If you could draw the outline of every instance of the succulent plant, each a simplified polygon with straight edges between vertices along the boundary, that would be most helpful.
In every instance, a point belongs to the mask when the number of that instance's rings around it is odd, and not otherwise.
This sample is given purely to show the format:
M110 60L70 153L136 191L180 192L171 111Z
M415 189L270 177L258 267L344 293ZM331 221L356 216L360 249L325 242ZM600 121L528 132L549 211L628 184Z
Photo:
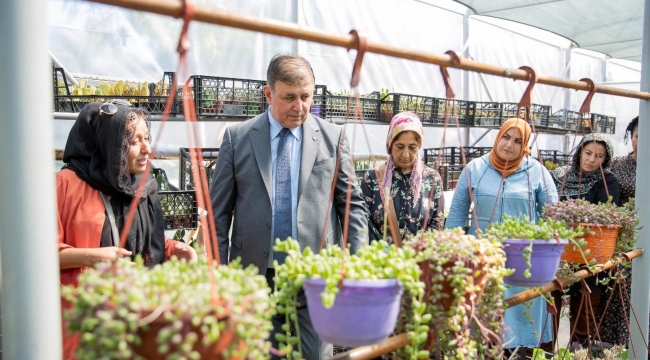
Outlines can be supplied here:
M141 345L141 335L149 329L149 323L156 318L164 319L166 325L157 333L157 345L160 358L171 359L195 359L199 357L194 345L201 344L205 346L217 342L226 329L234 336L234 341L223 350L224 358L236 357L251 359L264 359L268 357L270 344L267 340L272 326L270 319L276 310L269 296L270 290L264 277L259 275L256 267L241 268L238 262L216 267L209 266L205 257L193 262L182 261L174 258L149 270L139 257L135 262L120 259L114 263L105 263L81 273L78 287L68 286L62 288L62 296L74 306L64 313L70 332L78 333L80 343L76 354L79 359L125 359L138 358L133 350ZM224 320L217 320L225 314L230 315Z
M431 328L436 332L442 346L444 358L465 359L501 358L503 349L501 332L504 309L502 298L505 288L502 277L512 274L505 266L505 253L500 242L494 237L477 238L471 235L466 235L461 228L419 234L404 242L404 247L417 251L416 259L425 272L427 266L432 278L423 282L430 282L431 287L427 292L425 313L432 315ZM409 318L401 318L401 323L408 323Z
M416 251L410 248L398 248L383 241L377 241L360 249L355 255L351 255L348 248L343 251L336 245L329 244L316 255L310 248L306 248L301 252L298 242L289 238L285 241L278 241L273 250L289 253L283 265L279 265L275 261L276 277L276 288L273 296L278 306L278 313L286 315L286 328L290 327L292 321L297 321L296 298L305 278L312 277L326 279L325 291L321 295L323 305L327 308L333 306L341 282L344 278L353 280L398 279L404 285L405 291L402 301L408 303L408 308L412 310L406 315L410 320L406 327L411 343L399 352L399 358L417 359L427 357L429 352L421 348L427 337L428 325L431 315L424 314L425 306L422 300L424 294L423 285L420 279L421 271L415 259ZM295 336L279 334L280 350L290 358L298 359L302 358L299 332Z

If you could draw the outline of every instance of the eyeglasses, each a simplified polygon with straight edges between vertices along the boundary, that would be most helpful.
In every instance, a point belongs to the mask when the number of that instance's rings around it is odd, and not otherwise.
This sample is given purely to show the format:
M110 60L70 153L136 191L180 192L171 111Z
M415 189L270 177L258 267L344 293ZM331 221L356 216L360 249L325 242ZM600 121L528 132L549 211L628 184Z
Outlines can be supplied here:
M126 106L128 107L132 107L132 104L124 100L120 99L113 99L108 101L100 106L99 111L100 116L104 114L108 115L112 115L116 113L118 109L118 105Z

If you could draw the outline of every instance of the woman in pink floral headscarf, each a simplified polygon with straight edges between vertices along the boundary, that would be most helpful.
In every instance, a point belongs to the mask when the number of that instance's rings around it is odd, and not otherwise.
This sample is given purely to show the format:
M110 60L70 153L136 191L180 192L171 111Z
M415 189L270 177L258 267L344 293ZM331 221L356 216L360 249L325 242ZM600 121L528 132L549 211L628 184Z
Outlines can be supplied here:
M442 194L441 178L436 170L425 165L420 154L423 137L423 127L417 115L411 112L401 112L392 118L386 141L386 148L389 155L388 161L376 168L366 172L361 183L361 188L367 204L369 221L369 235L370 241L382 239L384 235L385 199L386 188L390 193L399 225L400 237L403 238L408 235L414 235L422 229L431 230L442 229L444 218L444 198ZM391 232L386 228L387 240L392 243Z

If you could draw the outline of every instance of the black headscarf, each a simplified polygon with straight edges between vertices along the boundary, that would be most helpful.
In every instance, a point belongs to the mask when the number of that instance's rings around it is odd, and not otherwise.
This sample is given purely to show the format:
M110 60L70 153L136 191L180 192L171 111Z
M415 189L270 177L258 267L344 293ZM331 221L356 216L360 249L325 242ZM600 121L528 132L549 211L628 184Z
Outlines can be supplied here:
M551 171L550 172L558 190L563 197L572 197L581 196L589 192L596 183L604 181L600 169L588 173L581 171L581 160L580 158L583 147L590 142L597 142L604 146L607 152L606 157L602 164L603 173L606 175L611 174L609 167L614 155L613 145L611 141L605 134L597 133L590 133L583 137L580 144L576 147L570 163Z
M145 121L150 128L148 112L140 109L119 105L116 113L112 115L100 114L101 103L90 103L83 108L70 132L63 155L64 167L72 170L92 187L111 197L110 201L114 214L118 230L122 235L125 219L128 214L132 199L135 195L142 176L148 176L127 239L125 248L133 252L133 256L141 254L145 260L145 264L150 267L163 262L165 258L164 229L163 213L157 191L157 185L155 179L147 174L138 174L134 175L129 173L127 158L136 125L140 121ZM108 216L103 226L100 243L101 247L110 246L114 243L119 243L119 239L113 239Z

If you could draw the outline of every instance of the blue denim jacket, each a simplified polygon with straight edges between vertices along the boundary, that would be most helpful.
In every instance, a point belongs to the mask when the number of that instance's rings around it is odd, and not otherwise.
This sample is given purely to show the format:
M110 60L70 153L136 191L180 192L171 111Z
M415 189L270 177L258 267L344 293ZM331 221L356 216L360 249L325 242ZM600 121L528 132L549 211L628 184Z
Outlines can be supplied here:
M518 170L506 178L501 182L502 176L489 162L489 153L479 158L472 160L461 173L454 194L445 227L454 228L465 225L470 209L471 202L468 187L468 177L475 202L475 206L479 227L483 232L489 225L491 218L493 223L499 223L503 215L508 215L521 217L525 215L536 222L546 203L554 203L558 201L557 191L549 172L536 160L529 156L524 158ZM468 233L475 234L476 230L474 220ZM472 221L475 216L471 214Z
M454 228L465 225L471 204L468 188L469 182L475 202L476 214L480 230L485 231L491 222L496 223L500 222L503 215L522 216L526 215L536 222L546 203L554 203L558 201L557 190L549 172L536 160L529 156L525 157L519 169L501 182L502 176L489 162L489 154L470 162L462 172L458 181L445 227ZM519 345L531 347L537 347L539 343L549 342L552 338L552 318L548 315L545 299L537 298L530 301L528 305L522 304L505 309L503 339L505 348L514 348ZM505 298L521 292L528 288L510 285L503 295ZM474 218L472 213L472 225L468 231L474 235L476 231Z

